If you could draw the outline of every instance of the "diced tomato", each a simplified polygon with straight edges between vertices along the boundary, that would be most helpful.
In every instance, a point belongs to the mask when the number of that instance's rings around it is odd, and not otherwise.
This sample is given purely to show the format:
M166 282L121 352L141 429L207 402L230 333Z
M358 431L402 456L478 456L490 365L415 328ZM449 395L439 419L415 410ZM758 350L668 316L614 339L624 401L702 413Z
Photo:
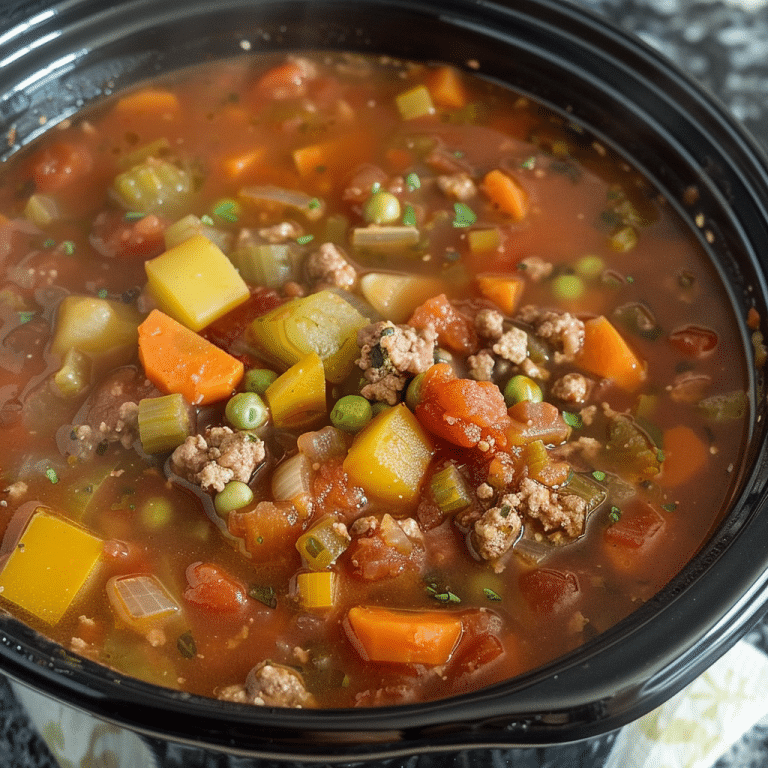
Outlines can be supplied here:
M356 517L358 511L366 502L365 492L361 488L352 484L347 473L343 468L343 457L335 457L321 463L313 480L313 492L316 500L321 507L333 509L344 514L349 514L350 518Z
M285 99L297 97L304 94L307 81L313 76L313 69L303 59L295 59L276 66L265 73L259 80L257 86L258 91L272 99Z
M303 531L305 522L291 502L281 502L261 501L253 509L231 512L228 517L228 529L232 535L244 539L246 548L256 561L263 562L270 559L291 558L298 561L299 555L294 546L296 541Z
M662 514L650 504L645 502L637 502L624 508L619 519L604 530L604 541L607 554L614 566L622 571L632 571L642 567L654 548L654 544L662 538L666 523Z
M713 350L718 344L718 335L710 329L694 325L689 325L682 328L678 329L669 334L668 339L671 345L687 357L698 358L707 354Z
M211 563L198 562L189 566L186 570L186 576L189 587L184 591L184 599L208 610L216 612L235 612L241 610L247 603L247 593L245 587L219 566Z
M81 178L90 172L93 166L93 158L90 151L85 145L76 143L67 143L60 141L48 145L35 155L32 159L32 174L36 189L41 192L55 192L63 189L73 182Z
M543 568L530 571L522 575L519 580L519 588L525 599L531 608L538 613L553 613L561 611L571 605L579 598L580 590L578 578L574 572Z
M545 401L537 403L530 401L522 401L509 408L508 413L511 419L507 435L509 443L513 445L523 445L540 439L546 445L558 445L565 441L570 433L570 429L563 419L561 414L557 407Z
M489 443L489 447L504 448L507 443L506 431L509 427L510 422L503 396L498 387L491 382L456 378L449 364L438 364L430 368L425 374L420 401L414 411L420 423L432 433L462 447L475 447L482 441Z
M136 220L126 220L123 212L110 211L99 214L94 222L90 237L91 244L98 253L108 258L129 259L144 261L160 254L165 250L164 233L169 222L151 213Z
M472 319L458 311L450 302L443 293L428 300L414 310L408 324L419 329L433 328L438 335L438 340L440 344L455 353L465 355L472 354L477 351L479 343Z
M455 654L451 664L449 674L452 678L457 677L471 676L479 670L497 659L504 653L504 648L499 638L491 634L483 634L461 643Z

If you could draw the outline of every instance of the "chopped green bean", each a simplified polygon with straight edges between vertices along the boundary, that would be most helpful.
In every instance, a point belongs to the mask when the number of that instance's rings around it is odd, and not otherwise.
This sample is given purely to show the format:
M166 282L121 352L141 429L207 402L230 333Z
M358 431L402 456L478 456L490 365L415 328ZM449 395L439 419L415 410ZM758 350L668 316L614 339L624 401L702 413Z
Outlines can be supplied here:
M267 406L257 392L240 392L229 399L225 408L225 416L235 429L242 430L248 430L255 429L265 424L269 416Z
M338 400L331 411L330 418L331 424L335 427L349 433L354 433L359 431L368 424L372 417L372 410L370 402L360 395L346 395Z
M223 517L230 512L243 508L253 501L253 493L250 487L245 483L234 480L226 484L222 491L218 492L214 498L214 506L218 514Z

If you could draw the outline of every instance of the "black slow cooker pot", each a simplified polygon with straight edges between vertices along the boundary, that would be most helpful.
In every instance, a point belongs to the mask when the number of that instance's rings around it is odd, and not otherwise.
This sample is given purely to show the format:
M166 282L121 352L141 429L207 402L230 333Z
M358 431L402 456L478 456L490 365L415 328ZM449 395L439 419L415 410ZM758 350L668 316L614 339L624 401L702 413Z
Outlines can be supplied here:
M6 5L0 33L0 157L5 158L59 121L116 90L187 65L241 54L245 50L343 49L449 62L463 68L476 61L481 75L511 85L588 128L601 141L615 147L650 178L690 222L718 268L739 318L750 305L767 317L764 271L768 257L768 168L765 157L720 106L651 50L579 8L549 0L163 0L30 2ZM768 458L765 440L768 417L763 374L750 365L753 418L744 462L738 470L729 513L701 551L663 591L617 626L547 666L484 690L447 700L388 708L326 711L269 709L221 702L164 689L126 677L71 654L10 617L0 615L0 671L52 697L145 734L242 755L327 762L476 747L552 744L583 739L609 732L656 707L696 677L731 647L763 612L768 602ZM684 191L693 185L699 192L694 206L686 205ZM741 327L746 352L751 356L750 331Z

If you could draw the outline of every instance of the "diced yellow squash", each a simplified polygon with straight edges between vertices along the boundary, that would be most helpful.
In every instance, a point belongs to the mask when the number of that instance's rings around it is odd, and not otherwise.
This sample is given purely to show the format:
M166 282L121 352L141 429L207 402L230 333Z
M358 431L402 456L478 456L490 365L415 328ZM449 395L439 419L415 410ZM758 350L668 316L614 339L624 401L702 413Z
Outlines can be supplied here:
M300 572L296 578L296 586L299 599L303 607L310 609L328 608L333 607L335 601L337 581L337 574L332 571L317 571L315 572Z
M445 292L445 285L440 279L417 275L402 275L387 273L368 273L361 278L360 285L361 291L366 299L382 317L394 323L404 323L418 306L431 297Z
M326 380L322 361L316 353L312 352L304 357L275 380L265 391L265 398L269 407L274 425L279 428L305 428L322 420L327 415Z
M427 87L423 85L419 85L397 95L395 100L402 119L409 120L434 114L435 110L431 95Z
M352 483L363 488L368 495L381 501L400 506L410 504L416 500L434 451L431 440L407 406L401 403L380 413L354 440L343 465Z
M106 586L107 595L113 609L123 623L130 628L142 634L153 627L162 625L181 612L181 608L160 582L153 575L130 575L110 578Z
M219 248L206 237L198 234L145 263L145 267L150 289L161 310L194 331L198 331L247 300L250 294L247 286L231 262Z
M368 319L343 297L329 290L323 290L305 297L292 300L253 320L248 329L248 340L255 345L255 351L270 362L290 367L310 353L316 353L322 361L327 379L333 383L338 383L345 379L351 371L358 356L357 331L369 323Z
M70 350L75 349L93 359L110 356L124 349L134 350L138 339L138 328L141 318L135 308L121 302L89 296L69 295L60 303L56 319L56 326L51 348L54 353L64 357Z
M0 593L2 597L51 625L57 624L70 606L98 563L103 552L103 541L84 530L40 507L32 515L19 541L0 572Z

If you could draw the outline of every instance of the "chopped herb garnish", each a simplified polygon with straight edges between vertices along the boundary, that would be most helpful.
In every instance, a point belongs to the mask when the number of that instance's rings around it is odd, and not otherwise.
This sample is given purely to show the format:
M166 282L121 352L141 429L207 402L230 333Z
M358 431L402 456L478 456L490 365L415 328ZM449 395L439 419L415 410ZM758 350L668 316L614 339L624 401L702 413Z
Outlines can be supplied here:
M670 503L662 505L662 509L670 513L671 513L677 510L678 504L677 502L672 502L674 503Z
M187 631L178 638L177 643L177 648L182 656L188 659L194 658L197 654L197 650L195 642L191 632Z
M69 240L61 242L61 246L65 254L70 256L74 254L75 250L75 246L74 242Z
M461 257L457 251L453 250L450 250L445 253L445 260L452 262L458 261Z
M231 223L237 222L238 218L236 206L235 202L230 200L226 200L219 203L214 210L214 214L220 218Z
M600 470L596 470L592 472L592 474L593 478L599 482L601 482L605 481L606 477L606 473Z
M200 220L203 225L208 226L214 226L214 222L212 218L208 215L207 214L202 216Z
M49 249L54 247L55 245L55 241L53 238L49 238L44 241L43 246L44 248Z
M489 588L483 588L483 592L486 598L492 601L501 601L502 598L493 590Z
M657 459L660 463L664 461L665 459L665 454L663 450L661 449L657 449L656 454Z
M103 299L107 298L108 294L108 293L107 289L103 288L98 291L98 298Z
M475 223L477 218L476 215L469 206L461 202L456 202L454 205L455 217L453 222L453 226L459 228L468 227Z
M314 239L314 235L310 234L306 234L308 235L303 235L296 238L296 242L300 245L304 245L310 243Z
M381 330L380 335L382 337L394 335L395 331L395 327L387 326L389 327L385 327Z
M311 210L315 210L319 208L320 208L321 204L320 200L316 197L314 198L313 198L307 203L307 207Z
M610 523L613 524L619 521L621 517L621 512L620 508L616 506L612 506L609 515L608 515Z
M24 324L30 322L34 317L36 313L33 311L18 311L19 320L19 324Z
M406 185L409 191L414 191L420 188L421 184L419 176L414 172L407 174L405 181Z
M270 608L275 608L277 604L276 594L274 588L270 586L251 584L248 589L248 596Z
M100 456L103 456L107 451L109 447L109 442L106 440L102 440L95 449L95 453Z
M455 150L453 153L454 157L458 158L459 159L463 158L465 155L464 151L459 150Z
M512 509L510 505L506 504L500 508L499 513L502 518L507 518Z
M628 284L632 284L634 281L634 277L630 275L626 275L625 279Z
M410 205L406 205L404 211L402 218L403 224L407 226L415 226L417 222L414 208Z
M129 221L136 221L144 218L146 215L145 213L137 211L127 211L124 215L124 220Z
M437 601L448 603L448 602L455 603L460 603L461 599L456 595L449 591L441 593L435 593L432 595Z
M48 467L45 471L45 475L52 484L56 484L59 480L58 476L56 472L52 467Z
M381 183L379 182L374 182L371 186L371 194L373 195L377 193L381 190Z
M531 156L524 160L521 164L521 168L527 170L531 170L535 168L536 162L536 156Z
M578 414L570 413L572 412L563 411L562 414L563 419L567 425L575 429L580 429L583 425L583 421L582 417Z

